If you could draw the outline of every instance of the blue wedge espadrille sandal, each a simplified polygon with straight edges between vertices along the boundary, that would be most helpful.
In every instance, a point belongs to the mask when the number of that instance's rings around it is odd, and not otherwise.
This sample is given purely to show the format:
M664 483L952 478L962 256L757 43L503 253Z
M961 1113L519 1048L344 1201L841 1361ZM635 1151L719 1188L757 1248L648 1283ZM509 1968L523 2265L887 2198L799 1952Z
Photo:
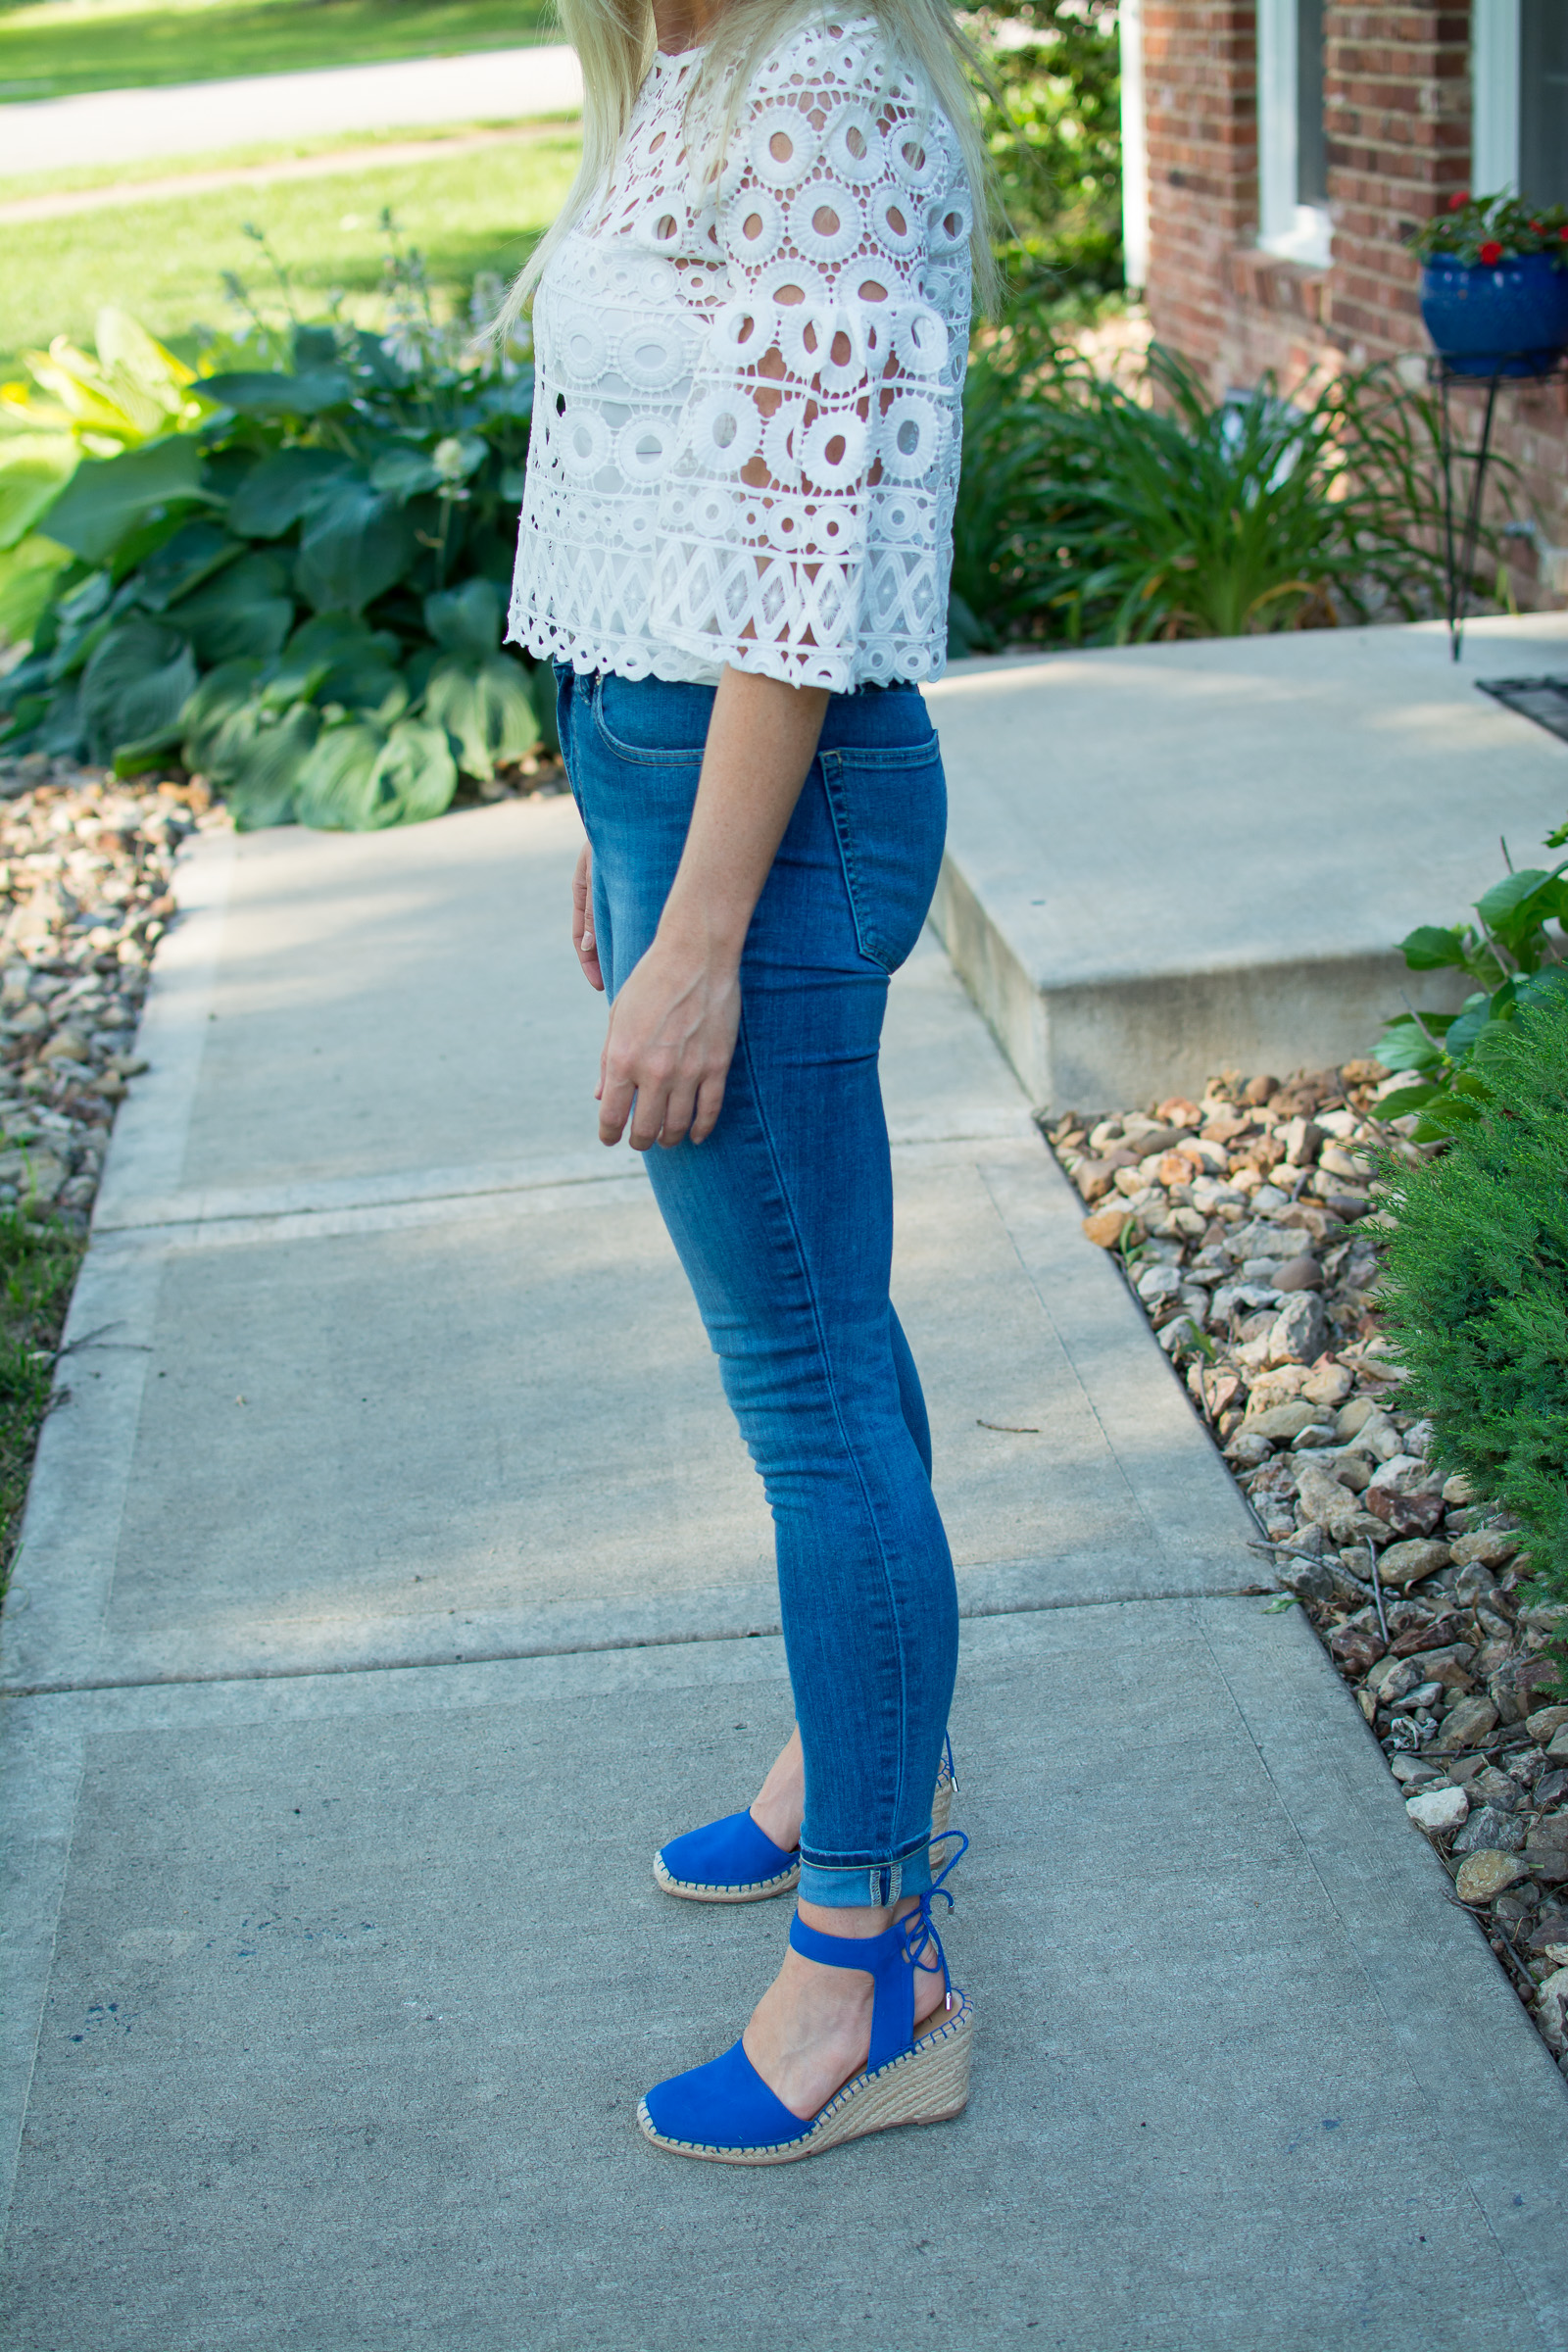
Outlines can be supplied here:
M647 2139L662 2150L710 2161L757 2167L797 2161L846 2140L897 2127L944 2121L960 2113L968 2097L973 2011L965 1995L951 1984L944 1951L930 1915L934 1896L953 1903L939 1880L911 1912L876 1937L862 1939L825 1935L795 1917L790 1943L805 1956L825 1965L866 1971L874 1981L869 2061L808 2122L786 2107L753 2066L740 2039L719 2058L655 2086L639 2104L638 2123ZM942 1971L945 2004L914 2029L915 1973ZM941 1877L955 1866L968 1841L963 1838Z
M687 1899L717 1903L741 1903L767 1899L795 1888L800 1875L800 1852L776 1846L746 1809L671 1839L655 1854L653 1868L656 1881L667 1892ZM947 1832L953 1798L957 1788L950 1740L945 1741L932 1802L932 1836L935 1842Z

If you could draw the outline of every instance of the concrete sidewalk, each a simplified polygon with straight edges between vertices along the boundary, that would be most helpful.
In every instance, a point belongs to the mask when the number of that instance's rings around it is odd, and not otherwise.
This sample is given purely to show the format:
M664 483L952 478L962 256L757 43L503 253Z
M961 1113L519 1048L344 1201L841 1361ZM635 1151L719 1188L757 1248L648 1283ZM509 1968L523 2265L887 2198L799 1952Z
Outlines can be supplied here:
M298 138L453 122L499 122L576 113L581 108L581 75L575 52L564 44L542 44L513 49L162 86L100 91L59 98L0 104L0 168L8 174L87 165L117 164Z
M640 1169L593 1144L590 1088L602 1018L562 938L577 820L567 800L488 809L389 836L206 837L188 863L143 1032L153 1070L122 1111L65 1357L72 1396L47 1424L4 1640L6 1998L0 2102L12 2196L4 2344L21 2352L680 2352L896 2340L1177 2352L1568 2347L1568 2095L1304 1623L1261 1612L1247 1513L1107 1258L1091 1250L1010 1073L934 946L895 985L885 1066L900 1191L896 1298L925 1373L967 1625L954 1727L971 1837L949 1948L982 2022L974 2100L959 2122L758 2176L658 2159L630 2120L645 2083L724 2044L773 1966L786 1907L711 1912L660 1896L647 1865L660 1838L742 1800L790 1721L762 1506Z

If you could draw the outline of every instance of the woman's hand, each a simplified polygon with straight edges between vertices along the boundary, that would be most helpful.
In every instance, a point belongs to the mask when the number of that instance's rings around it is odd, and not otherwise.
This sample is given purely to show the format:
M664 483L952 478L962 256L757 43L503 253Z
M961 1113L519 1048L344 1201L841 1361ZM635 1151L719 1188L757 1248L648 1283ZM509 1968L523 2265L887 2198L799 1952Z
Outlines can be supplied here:
M592 858L591 845L584 840L575 867L572 886L573 906L572 941L582 971L592 987L603 993L606 985L601 967L593 926Z
M717 1120L738 1031L741 1002L737 956L666 934L662 928L614 1000L601 1065L599 1134L603 1144L617 1144L630 1119L629 1143L636 1150L706 1140Z

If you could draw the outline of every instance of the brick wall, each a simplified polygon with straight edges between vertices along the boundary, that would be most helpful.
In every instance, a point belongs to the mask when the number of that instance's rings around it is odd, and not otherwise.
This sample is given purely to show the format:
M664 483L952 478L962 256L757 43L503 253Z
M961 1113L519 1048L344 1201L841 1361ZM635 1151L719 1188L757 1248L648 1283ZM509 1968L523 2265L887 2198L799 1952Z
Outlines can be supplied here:
M1270 368L1289 385L1341 368L1429 351L1417 309L1418 269L1406 246L1415 228L1468 182L1470 164L1469 7L1450 5L1357 5L1354 0L1327 0L1325 11L1325 120L1334 241L1330 268L1308 270L1257 251L1256 10L1252 0L1145 0L1145 56L1151 201L1150 312L1155 334L1196 361L1216 392L1252 383ZM1527 515L1534 498L1547 542L1568 550L1568 397L1557 387L1508 391L1500 397L1495 442L1524 471L1523 489L1499 488L1491 505L1495 517ZM1526 605L1568 601L1542 577L1528 543L1511 542L1516 592ZM1469 395L1458 396L1460 413L1476 406Z

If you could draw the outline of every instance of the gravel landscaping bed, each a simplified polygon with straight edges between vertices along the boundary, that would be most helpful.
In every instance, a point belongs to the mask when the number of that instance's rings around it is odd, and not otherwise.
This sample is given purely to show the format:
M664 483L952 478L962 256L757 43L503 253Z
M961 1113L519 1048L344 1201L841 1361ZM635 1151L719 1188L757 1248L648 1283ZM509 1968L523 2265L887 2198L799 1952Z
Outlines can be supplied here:
M1259 1588L1304 1608L1401 1784L1412 1825L1429 1838L1568 2077L1568 1706L1555 1699L1558 1666L1545 1650L1568 1611L1528 1605L1529 1565L1516 1525L1465 1485L1430 1467L1430 1425L1399 1405L1403 1372L1378 1326L1376 1231L1388 1221L1369 1183L1368 1146L1418 1153L1396 1104L1403 1081L1365 1061L1287 1080L1227 1074L1209 1082L1200 1102L1174 1097L1148 1110L1057 1119L1049 1139L1086 1204L1085 1234L1119 1256L1130 1284L1258 1518Z
M175 911L171 889L174 857L197 826L227 823L199 784L122 785L98 773L36 757L0 764L0 1201L85 1232L116 1105L143 1065L135 1054L135 1031L154 949Z

